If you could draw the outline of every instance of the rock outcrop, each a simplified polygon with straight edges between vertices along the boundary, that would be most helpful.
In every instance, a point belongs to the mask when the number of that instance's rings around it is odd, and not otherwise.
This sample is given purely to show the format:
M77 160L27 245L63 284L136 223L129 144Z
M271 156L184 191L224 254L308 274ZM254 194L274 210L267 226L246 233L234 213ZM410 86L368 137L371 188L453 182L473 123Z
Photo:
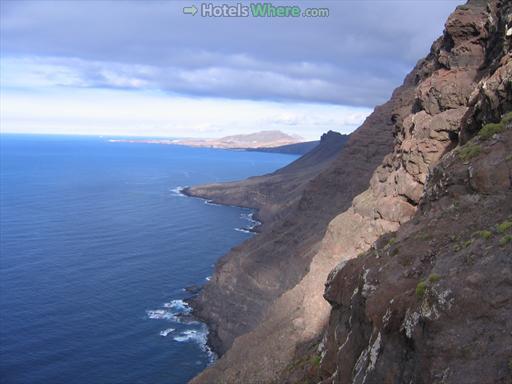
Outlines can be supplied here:
M321 232L322 240L307 249L307 257L300 253L275 256L271 247L266 258L253 259L253 254L246 254L236 262L250 267L243 269L227 268L221 263L212 286L220 290L217 295L226 298L225 290L232 292L241 285L223 285L223 280L252 279L254 270L273 269L263 279L257 275L258 289L263 290L283 279L288 281L266 298L267 304L258 303L256 318L234 341L231 347L218 362L194 379L192 383L283 383L290 382L357 383L506 382L506 355L511 353L510 246L508 220L511 210L510 130L506 122L480 130L486 123L496 123L511 106L512 64L510 50L511 4L505 1L471 1L457 8L447 21L444 35L434 43L429 55L418 63L388 103L376 110L354 134L366 139L359 147L351 139L339 157L305 189L294 211L327 212L323 217L332 219ZM394 144L370 178L368 189L352 188L345 183L368 183L368 179L358 177L362 149L372 153L374 142L367 136L377 132L382 138L393 132ZM480 353L488 364L473 381L462 381L465 361L476 374ZM477 294L490 279L492 283L485 287L482 307L477 301ZM252 303L249 299L241 309L252 316ZM330 190L331 186L342 189L342 197ZM216 311L217 322L222 321L221 311ZM384 139L379 146L380 151L388 145ZM325 297L331 306L323 298L326 278L328 282ZM350 205L345 201L350 196L355 196ZM453 235L460 250L454 250ZM466 346L475 341L475 350ZM471 138L481 130L480 138ZM365 165L365 175L372 168ZM291 270L294 278L286 280ZM330 192L321 196L324 187ZM493 329L487 332L486 321Z
M486 140L475 138L464 146L448 154L432 172L417 214L396 233L380 238L367 253L340 266L329 278L325 294L333 309L320 353L322 357L319 375L323 384L340 383L510 383L512 379L512 315L512 115L509 123L501 132ZM467 159L467 148L480 148Z

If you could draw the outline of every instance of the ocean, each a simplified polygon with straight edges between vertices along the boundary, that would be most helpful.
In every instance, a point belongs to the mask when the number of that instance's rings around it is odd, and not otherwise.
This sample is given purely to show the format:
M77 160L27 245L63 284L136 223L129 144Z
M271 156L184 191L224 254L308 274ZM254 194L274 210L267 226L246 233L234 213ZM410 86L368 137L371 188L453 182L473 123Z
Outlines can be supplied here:
M214 263L232 247L254 235L246 230L254 225L249 209L206 204L204 200L186 197L179 193L180 187L205 183L235 180L274 171L297 158L291 155L193 148L170 145L111 143L105 138L1 134L0 140L0 382L4 384L116 384L178 384L185 383L204 368L215 358L206 345L206 327L192 318L184 301L190 294L183 288L204 284L212 273Z

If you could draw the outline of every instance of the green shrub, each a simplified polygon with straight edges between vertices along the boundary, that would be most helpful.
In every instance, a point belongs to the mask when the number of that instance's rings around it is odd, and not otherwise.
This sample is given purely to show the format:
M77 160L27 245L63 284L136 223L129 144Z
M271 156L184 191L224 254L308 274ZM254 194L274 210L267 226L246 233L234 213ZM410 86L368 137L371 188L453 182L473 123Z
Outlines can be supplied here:
M463 161L468 161L473 158L477 156L481 153L481 149L479 145L470 143L468 143L462 147L458 150L458 154L459 158Z
M505 124L512 122L512 111L506 113L502 116L501 121L504 125Z
M512 235L507 235L503 237L502 237L499 242L500 246L504 246L511 242L512 240Z
M504 128L504 124L501 122L499 123L491 123L484 125L480 131L479 131L478 135L481 139L486 140L490 138L495 134L503 132Z
M483 239L487 240L491 238L493 233L487 230L476 231L476 235L482 238Z
M495 134L500 133L504 130L506 125L512 122L512 111L504 114L501 118L500 122L496 123L491 123L485 124L479 132L478 135L481 139L486 140L490 138Z
M504 233L505 232L511 228L512 228L512 222L511 220L507 220L502 223L497 225L496 227L498 232L500 233Z
M441 280L441 276L439 274L433 273L431 274L430 275L428 279L430 283L434 283L439 281Z
M426 291L427 287L427 283L425 281L421 281L417 284L416 289L416 295L418 298L422 298L424 295Z

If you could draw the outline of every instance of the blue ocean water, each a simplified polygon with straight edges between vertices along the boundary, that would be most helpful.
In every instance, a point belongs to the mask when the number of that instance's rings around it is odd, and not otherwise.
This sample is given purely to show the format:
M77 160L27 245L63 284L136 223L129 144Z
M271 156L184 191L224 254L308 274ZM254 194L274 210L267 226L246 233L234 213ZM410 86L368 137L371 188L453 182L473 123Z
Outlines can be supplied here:
M194 322L186 316L188 310L181 300L189 296L183 287L205 282L218 258L251 235L234 229L249 226L248 211L240 208L210 205L201 200L181 196L175 189L180 186L239 179L272 171L294 160L295 156L263 153L228 151L145 144L111 143L102 138L0 135L0 383L47 384L184 383L205 367L211 357L204 343L206 334L202 324Z

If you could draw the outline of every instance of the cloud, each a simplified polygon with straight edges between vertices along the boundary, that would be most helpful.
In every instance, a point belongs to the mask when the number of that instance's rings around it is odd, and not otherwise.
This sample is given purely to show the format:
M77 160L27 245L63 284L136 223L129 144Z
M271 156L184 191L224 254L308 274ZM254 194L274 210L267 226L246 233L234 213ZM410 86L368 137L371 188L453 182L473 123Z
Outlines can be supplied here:
M7 98L3 89L0 95L0 125L2 132L15 132L70 134L84 134L126 136L171 137L214 137L265 130L282 130L289 133L295 133L309 140L318 139L321 134L331 129L346 133L350 132L364 120L371 110L366 108L347 107L330 104L308 103L282 103L265 101L235 100L216 98L193 98L185 96L172 96L158 92L80 88L61 88L34 92L17 89L9 89Z
M440 34L446 17L460 1L344 1L340 2L324 1L278 2L282 4L300 4L303 8L313 6L330 8L330 16L324 19L238 18L204 18L182 15L181 8L190 2L172 1L104 1L76 1L70 2L38 0L1 3L0 43L4 67L14 68L2 80L13 86L55 86L143 90L185 95L237 99L326 103L370 107L385 101L418 59L428 52L432 40Z

